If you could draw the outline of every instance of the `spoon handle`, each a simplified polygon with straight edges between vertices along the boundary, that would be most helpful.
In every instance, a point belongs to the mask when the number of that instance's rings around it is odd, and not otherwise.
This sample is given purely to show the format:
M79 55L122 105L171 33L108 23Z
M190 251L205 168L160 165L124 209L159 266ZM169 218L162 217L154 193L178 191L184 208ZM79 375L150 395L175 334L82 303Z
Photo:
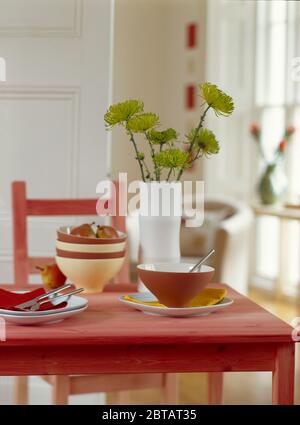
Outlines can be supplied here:
M197 270L213 253L214 255L215 250L213 249L204 257L190 269L189 272L193 272Z

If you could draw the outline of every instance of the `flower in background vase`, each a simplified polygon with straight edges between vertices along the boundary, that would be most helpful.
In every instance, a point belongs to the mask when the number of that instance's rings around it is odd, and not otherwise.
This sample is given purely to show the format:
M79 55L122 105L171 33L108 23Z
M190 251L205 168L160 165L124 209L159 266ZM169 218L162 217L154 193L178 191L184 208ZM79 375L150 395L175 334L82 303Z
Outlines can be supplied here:
M284 153L285 149L286 149L288 142L286 139L282 139L279 144L278 149L278 150L281 154Z
M253 136L258 137L260 135L261 129L260 125L258 123L254 122L253 122L250 127L250 131Z
M271 161L265 154L261 138L261 129L260 125L256 123L252 123L250 127L250 132L258 146L259 151L265 165L258 187L260 197L263 204L273 204L280 200L287 188L287 179L282 170L278 165L284 156L288 146L289 140L295 132L295 127L290 125L285 130L284 135L274 152Z
M285 129L283 137L279 143L274 153L273 159L271 161L267 160L263 147L261 139L261 127L258 123L254 122L250 126L250 132L256 142L257 142L260 154L262 158L266 165L276 164L280 157L282 157L285 152L288 145L290 139L296 130L294 126L290 125Z
M290 136L293 135L296 130L294 126L291 125L287 127L286 131L286 135Z

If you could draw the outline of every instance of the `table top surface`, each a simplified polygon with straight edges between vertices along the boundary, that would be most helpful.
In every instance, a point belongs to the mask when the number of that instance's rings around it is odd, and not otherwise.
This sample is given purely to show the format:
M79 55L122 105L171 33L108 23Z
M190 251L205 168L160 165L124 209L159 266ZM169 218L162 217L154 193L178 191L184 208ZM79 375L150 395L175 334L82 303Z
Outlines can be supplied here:
M235 302L227 308L211 314L207 316L183 318L176 318L148 315L122 304L119 300L120 293L106 293L86 296L89 301L89 308L82 313L59 323L40 326L20 326L8 324L7 329L7 339L4 343L0 343L0 349L9 346L85 346L143 344L185 344L238 343L255 342L259 343L274 342L292 342L292 329L289 325L267 311L244 296L238 293L226 285L212 283L211 287L227 287L228 294Z

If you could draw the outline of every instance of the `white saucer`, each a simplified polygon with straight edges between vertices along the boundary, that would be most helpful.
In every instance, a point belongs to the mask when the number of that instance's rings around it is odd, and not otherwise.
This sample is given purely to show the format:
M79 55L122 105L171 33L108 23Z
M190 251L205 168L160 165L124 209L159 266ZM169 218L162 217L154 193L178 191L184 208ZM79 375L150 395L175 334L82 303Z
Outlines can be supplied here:
M172 308L165 307L151 306L134 302L127 300L123 296L119 298L121 302L133 308L141 311L147 314L152 314L171 317L182 317L201 316L205 316L211 313L218 311L227 307L233 303L233 300L227 297L226 297L219 303L214 305L198 307ZM157 301L154 295L150 293L142 293L138 293L130 294L130 296L138 301L146 302L153 301Z
M0 317L9 315L16 316L26 317L31 316L38 316L51 315L63 312L74 310L81 309L87 306L88 302L85 298L73 295L68 301L67 305L63 308L50 310L40 311L16 311L10 310L0 309ZM61 298L52 304L55 304L64 302L64 298Z
M11 323L19 325L40 325L45 323L50 324L59 322L74 315L78 314L82 312L86 309L88 305L88 301L83 298L75 296L71 296L67 306L61 309L53 310L42 312L18 312L3 310L0 311L0 317L4 319L7 323Z

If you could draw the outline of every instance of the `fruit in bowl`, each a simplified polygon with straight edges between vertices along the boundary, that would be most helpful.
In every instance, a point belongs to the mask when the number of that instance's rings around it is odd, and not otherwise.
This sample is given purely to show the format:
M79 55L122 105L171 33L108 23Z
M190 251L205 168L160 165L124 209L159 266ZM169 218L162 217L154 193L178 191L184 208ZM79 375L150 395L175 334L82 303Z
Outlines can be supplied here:
M79 226L74 227L72 228L70 233L73 235L79 236L82 237L88 237L95 238L97 237L96 234L93 229L93 224L95 223L90 224L86 223Z
M117 230L112 227L113 226L101 225L97 225L96 229L94 231L93 225L96 223L92 223L90 224L86 223L79 226L75 227L71 229L70 234L82 237L99 238L101 239L106 238L104 239L118 238L118 234Z
M156 296L160 303L168 307L173 307L178 308L187 306L191 300L203 290L210 282L214 273L214 268L202 264L200 271L193 272L189 272L193 265L185 263L154 263L152 264L141 264L137 266L137 269L139 277L146 287Z
M42 279L43 282L46 288L50 290L57 288L63 285L66 281L66 277L61 271L55 262L54 264L50 264L43 267L37 266L39 267L36 267L40 272Z
M71 227L65 226L59 228L57 232L58 240L62 242L68 243L83 244L103 244L118 243L126 241L126 234L117 230L110 226L94 226L94 223L90 224L84 224L80 226L75 227Z
M97 238L110 238L108 239L114 238L118 238L118 232L111 226L105 226L101 225L103 226L97 226L97 233L96 231Z

